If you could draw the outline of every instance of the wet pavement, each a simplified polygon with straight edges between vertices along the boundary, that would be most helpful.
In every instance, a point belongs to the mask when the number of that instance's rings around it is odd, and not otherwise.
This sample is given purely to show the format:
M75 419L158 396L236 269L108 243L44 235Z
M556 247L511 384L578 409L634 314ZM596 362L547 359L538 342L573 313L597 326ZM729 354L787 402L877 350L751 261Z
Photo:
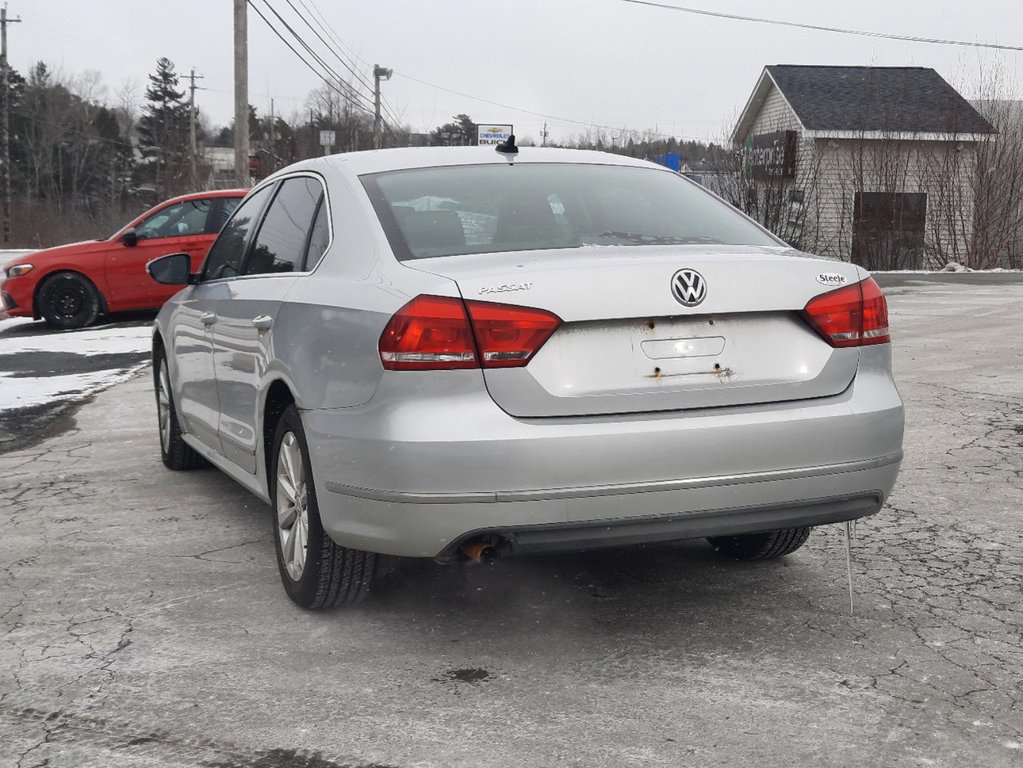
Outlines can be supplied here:
M803 550L775 562L752 564L725 561L700 541L588 554L501 561L490 567L441 567L430 562L393 560L370 600L355 610L310 615L290 605L278 583L268 509L215 470L171 474L160 463L148 373L100 394L81 408L68 432L0 458L0 766L214 766L218 768L524 766L1020 766L1023 762L1023 344L1023 284L968 285L936 282L889 287L897 377L907 408L906 457L897 489L881 514L860 523L853 549L855 604L850 614L842 529L817 529Z

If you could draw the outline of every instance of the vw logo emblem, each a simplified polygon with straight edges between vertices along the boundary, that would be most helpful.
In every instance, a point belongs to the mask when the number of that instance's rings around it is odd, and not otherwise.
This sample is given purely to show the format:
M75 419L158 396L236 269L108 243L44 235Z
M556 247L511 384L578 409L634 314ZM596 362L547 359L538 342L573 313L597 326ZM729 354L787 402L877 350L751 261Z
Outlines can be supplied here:
M700 304L705 299L707 292L707 283L703 276L693 269L686 268L676 271L671 280L671 290L674 297L681 305L688 307L694 307Z

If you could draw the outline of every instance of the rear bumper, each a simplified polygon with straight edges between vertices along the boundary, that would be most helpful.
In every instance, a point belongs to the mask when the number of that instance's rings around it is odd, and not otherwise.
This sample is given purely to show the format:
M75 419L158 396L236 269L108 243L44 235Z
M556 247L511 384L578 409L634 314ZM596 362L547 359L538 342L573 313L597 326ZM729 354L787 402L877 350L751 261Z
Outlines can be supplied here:
M837 522L877 513L896 481L902 454L903 408L887 367L888 349L866 352L854 383L839 396L787 403L611 417L525 420L512 418L494 405L475 371L457 371L441 377L421 377L413 400L405 392L391 391L387 375L371 402L355 408L302 411L321 516L327 532L341 545L400 556L446 557L466 538L486 533L500 536L521 551L585 548L758 531ZM401 373L390 379L407 387Z
M456 559L462 542L484 536L498 537L500 545L515 554L531 554L629 546L654 542L741 534L827 524L856 519L876 513L883 502L877 493L848 497L839 497L767 506L677 514L664 517L613 520L585 525L565 526L553 525L492 530L475 532L452 544L441 554L440 559Z
M719 536L839 522L876 514L894 484L902 455L866 469L850 470L848 466L824 467L771 479L765 476L706 478L642 490L635 486L625 493L615 493L606 488L563 489L510 496L501 493L491 501L415 496L388 499L368 498L371 493L327 482L329 510L342 498L343 516L323 514L324 523L334 539L349 546L397 555L447 558L455 556L460 543L483 535L498 537L516 553L580 550L710 536ZM325 505L320 495L321 515Z

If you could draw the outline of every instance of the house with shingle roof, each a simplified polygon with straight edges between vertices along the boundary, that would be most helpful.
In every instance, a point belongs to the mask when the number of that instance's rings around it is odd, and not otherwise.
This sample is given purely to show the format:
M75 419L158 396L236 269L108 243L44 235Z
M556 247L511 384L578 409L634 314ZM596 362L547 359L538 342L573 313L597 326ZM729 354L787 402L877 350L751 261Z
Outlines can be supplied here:
M860 263L870 269L916 268L944 263L966 252L973 224L973 181L976 171L976 146L997 133L990 123L933 69L914 67L861 67L779 65L765 67L730 136L742 159L740 206L797 248Z

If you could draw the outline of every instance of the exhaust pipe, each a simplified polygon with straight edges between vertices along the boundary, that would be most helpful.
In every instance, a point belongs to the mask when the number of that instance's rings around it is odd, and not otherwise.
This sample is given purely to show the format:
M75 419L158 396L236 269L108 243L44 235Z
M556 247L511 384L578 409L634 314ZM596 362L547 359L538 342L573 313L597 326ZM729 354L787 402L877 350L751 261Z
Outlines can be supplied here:
M473 540L462 545L461 551L468 559L478 563L489 564L493 562L497 557L498 553L497 548L488 542L480 540Z

